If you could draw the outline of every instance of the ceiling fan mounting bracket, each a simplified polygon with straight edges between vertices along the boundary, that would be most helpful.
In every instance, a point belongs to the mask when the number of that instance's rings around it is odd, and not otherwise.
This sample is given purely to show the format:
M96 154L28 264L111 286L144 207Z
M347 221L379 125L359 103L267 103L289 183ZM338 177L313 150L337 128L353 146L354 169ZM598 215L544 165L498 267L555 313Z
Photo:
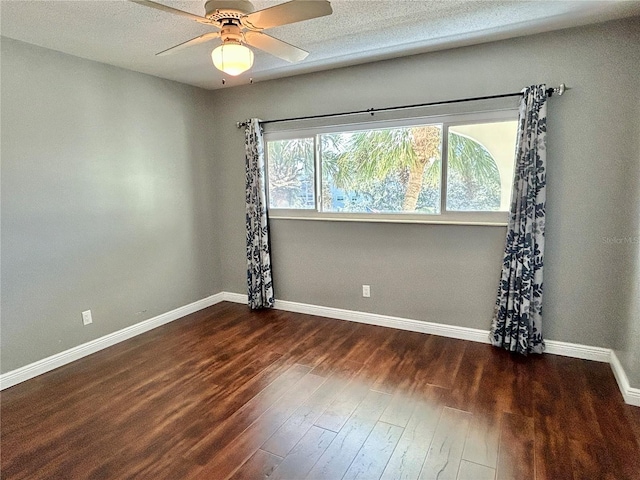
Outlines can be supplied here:
M254 11L254 7L252 3L246 0L208 0L205 4L205 17L212 21L221 23L225 20L230 19L235 19L240 20L241 18Z

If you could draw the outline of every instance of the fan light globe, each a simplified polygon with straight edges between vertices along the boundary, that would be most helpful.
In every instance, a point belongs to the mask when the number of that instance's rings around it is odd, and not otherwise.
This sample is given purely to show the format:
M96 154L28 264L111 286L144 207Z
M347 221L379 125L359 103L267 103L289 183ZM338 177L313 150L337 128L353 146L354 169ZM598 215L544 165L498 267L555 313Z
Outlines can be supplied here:
M214 49L211 54L213 63L216 68L231 76L236 76L246 71L252 67L254 59L254 54L250 49L239 43L226 43Z

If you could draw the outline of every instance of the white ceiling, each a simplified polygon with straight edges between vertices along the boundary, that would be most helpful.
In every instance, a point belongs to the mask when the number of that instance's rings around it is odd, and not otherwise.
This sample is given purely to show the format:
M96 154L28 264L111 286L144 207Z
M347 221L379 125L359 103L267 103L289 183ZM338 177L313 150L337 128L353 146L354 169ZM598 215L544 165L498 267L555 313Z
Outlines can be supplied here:
M309 51L307 59L295 65L256 50L254 68L237 78L227 77L227 86L280 77L424 52L553 30L640 14L640 1L571 1L549 0L544 1L444 0L331 0L334 13L329 16L268 30L269 34ZM222 88L222 75L211 63L210 52L217 45L216 41L187 49L173 55L156 57L155 53L212 30L189 19L149 8L123 0L0 0L0 34L4 36L85 58L209 89ZM199 15L204 15L204 0L156 0L161 3ZM272 0L254 0L256 10L280 3Z

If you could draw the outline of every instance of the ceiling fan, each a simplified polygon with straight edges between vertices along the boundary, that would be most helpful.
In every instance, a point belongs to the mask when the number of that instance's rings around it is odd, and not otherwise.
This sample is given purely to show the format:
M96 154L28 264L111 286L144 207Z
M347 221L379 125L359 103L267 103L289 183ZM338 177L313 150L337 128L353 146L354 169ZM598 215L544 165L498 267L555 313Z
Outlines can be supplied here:
M200 23L215 27L218 31L201 35L158 53L155 55L164 55L174 53L188 47L204 43L216 39L221 39L223 43L212 51L212 59L216 68L234 77L246 71L253 65L253 52L245 44L259 49L289 62L298 62L307 57L308 52L262 32L266 29L328 15L332 13L330 2L326 0L294 0L261 10L255 11L251 2L247 0L208 0L205 4L205 16L200 16L164 5L150 0L129 0L135 3L185 17Z

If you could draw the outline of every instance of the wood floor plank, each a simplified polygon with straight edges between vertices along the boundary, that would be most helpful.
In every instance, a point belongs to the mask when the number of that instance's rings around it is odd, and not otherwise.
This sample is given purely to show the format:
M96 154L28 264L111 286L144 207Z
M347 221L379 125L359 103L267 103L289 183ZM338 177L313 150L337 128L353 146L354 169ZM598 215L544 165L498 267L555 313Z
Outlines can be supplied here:
M570 454L569 459L572 470L572 478L575 480L612 480L619 479L618 471L614 462L604 446L600 445L594 445L574 440L570 440Z
M449 339L432 335L424 342L421 361L419 365L427 383L446 388L451 388L458 373L466 347L469 342L461 340Z
M590 443L602 446L609 456L612 467L620 478L640 478L640 408L624 404L609 365L601 363L584 361L578 363L576 368L581 370L581 378L585 383L588 397L585 399L593 408L599 428L593 437ZM572 436L576 439L588 437L587 432L582 431L580 436ZM602 436L599 441L595 440L598 434Z
M312 369L301 365L293 365L275 380L214 428L209 433L205 435L189 450L188 454L196 458L197 462L202 465L206 465L215 454L227 445L281 398L288 390L305 376Z
M412 414L386 467L381 478L387 480L416 480L419 476L430 445L436 430L443 409L442 398L445 390L432 386L425 390L423 397L418 400Z
M317 375L307 374L297 382L275 402L258 418L224 447L219 449L208 460L200 475L204 478L227 478L242 464L256 452L260 447L293 413L326 379Z
M337 434L331 431L312 426L295 446L285 459L269 478L271 480L304 479L311 469L319 459L334 439Z
M378 374L372 385L371 389L392 394L397 391L410 392L414 386L419 369L415 358L420 355L425 344L425 339L423 335L405 331L396 331L391 334L386 342L375 351L368 361L376 365Z
M337 372L326 380L261 447L264 450L283 457L287 455L290 451L314 424L335 398L339 396L352 377L357 374L358 370L344 371Z
M437 480L456 479L462 455L470 421L471 413L445 407L442 413L420 474L420 480Z
M296 316L296 317L287 323L284 328L264 339L264 347L282 355L287 355L290 351L292 345L304 344L310 338L314 337L322 330L322 326L313 320L313 318L305 315Z
M569 443L569 439L564 431L555 424L552 419L546 416L534 417L535 453L535 464L536 480L554 480L560 478L571 478L573 475L571 461L567 459L566 452L571 451Z
M457 375L451 388L447 396L446 405L453 408L465 411L473 411L473 407L480 385L485 366L490 360L490 345L469 342L466 346Z
M486 466L495 469L497 464L502 415L491 412L478 412L473 414L468 433L462 458L470 462Z
M370 479L376 479L380 478L395 447L400 438L404 429L402 427L378 421L343 477L343 480Z
M371 388L377 391L384 393L393 394L397 388L390 383L390 379L395 375L394 371L398 368L398 364L401 360L400 356L392 350L384 347L378 347L374 352L368 361L372 364L378 366L375 372L371 371L368 373L372 375Z
M482 465L476 464L462 459L456 480L495 480L495 469Z
M403 428L406 426L414 411L417 401L412 394L408 394L402 391L398 391L393 396L388 406L381 417L380 421L399 426Z
M353 323L345 321L338 321L330 331L324 331L320 338L315 340L314 345L307 348L306 352L295 360L299 363L315 367L327 361L329 359L336 356L337 351L343 352L343 346L349 339L354 332L356 327Z
M594 405L594 396L590 395L590 388L583 369L581 365L587 361L571 358L556 357L553 362L561 379L571 378L572 382L561 382L563 412L562 417L567 435L573 439L593 443L598 443L604 438L599 420L604 412L596 413ZM594 364L593 368L599 368L597 362L588 362Z
M389 336L390 329L381 327L373 327L368 325L356 324L346 340L341 345L341 354L328 356L321 361L314 369L312 373L316 374L341 368L348 362L361 365L365 364L377 348L382 344L384 339Z
M333 479L342 478L377 422L390 400L390 395L370 390L344 426L340 430L332 442L314 466L306 478L313 479Z
M335 342L344 340L343 336L347 335L353 327L347 322L338 321L331 328L327 328L326 325L322 325L315 330L314 334L305 338L302 342L293 345L285 354L294 362L309 366L314 367L320 363L326 358L327 350L331 349Z
M637 407L629 405L623 405L622 408L626 416L631 432L633 432L635 436L637 445L640 449L640 407ZM610 404L614 409L616 405L615 399ZM613 385L609 388L616 388Z
M356 342L348 344L348 350L345 354L345 359L358 363L367 363L376 349L386 344L394 330L385 327L359 324L352 337Z
M230 479L231 480L261 479L270 478L274 471L282 461L282 458L262 450L257 450L235 473Z
M511 354L503 350L493 348L488 353L489 359L483 370L472 411L474 412L490 412L499 414L512 411L513 395L515 379L515 374L514 361Z
M320 417L316 420L315 425L319 427L337 432L342 428L357 407L368 394L370 382L365 379L362 375L357 375L346 385L337 397L325 410Z
M513 480L534 478L534 455L532 454L534 450L534 423L532 418L522 416L517 414L503 413L496 478L499 480Z

